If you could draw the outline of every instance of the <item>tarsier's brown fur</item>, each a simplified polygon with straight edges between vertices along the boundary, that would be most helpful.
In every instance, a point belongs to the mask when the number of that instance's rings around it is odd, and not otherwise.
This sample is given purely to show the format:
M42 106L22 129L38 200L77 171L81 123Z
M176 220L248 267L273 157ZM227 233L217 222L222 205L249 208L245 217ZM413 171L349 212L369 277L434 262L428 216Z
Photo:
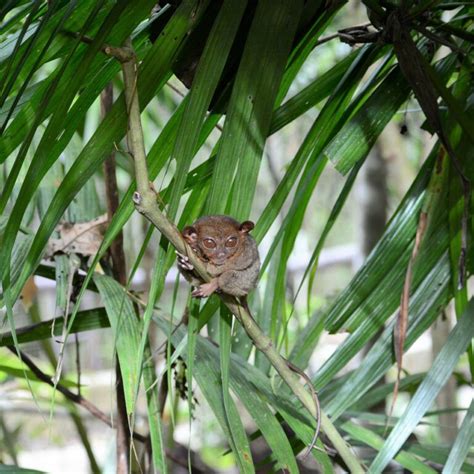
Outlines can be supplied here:
M215 291L219 291L234 296L243 297L256 287L260 268L260 263L256 241L249 234L255 225L250 221L240 223L231 217L219 215L201 217L193 224L183 229L182 233L183 237L197 255L205 264L207 272L213 277L210 283L204 283L195 273L186 256L182 255L178 256L179 269L186 279L196 288L193 292L193 296L200 297L207 297Z

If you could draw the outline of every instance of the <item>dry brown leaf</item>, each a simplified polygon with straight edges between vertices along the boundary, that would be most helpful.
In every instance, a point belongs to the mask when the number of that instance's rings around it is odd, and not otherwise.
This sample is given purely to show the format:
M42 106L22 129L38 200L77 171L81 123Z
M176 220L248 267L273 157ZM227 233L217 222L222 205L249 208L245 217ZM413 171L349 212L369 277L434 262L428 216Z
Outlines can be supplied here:
M85 256L90 256L96 254L102 242L104 233L106 229L108 220L105 214L91 221L78 223L63 222L57 226L55 230L59 233L59 238L51 238L48 243L46 256L49 258L58 253L70 254L73 253Z
M38 289L34 281L34 277L30 277L27 281L22 290L21 295L21 299L24 307L26 311L29 311L38 292Z
M442 123L438 101L438 94L425 65L425 61L412 38L409 25L403 21L403 16L399 17L400 11L393 11L387 21L387 31L393 43L394 49L401 71L413 90L415 96L426 117L428 123L437 135L446 150L461 181L464 197L464 210L461 224L462 236L461 254L459 260L459 289L465 285L469 207L471 192L471 184L465 175L460 162L450 142Z
M398 314L394 334L394 346L397 365L397 376L394 387L392 403L389 412L389 416L391 416L398 394L400 380L403 363L403 354L404 346L408 324L408 312L410 292L412 277L413 265L417 255L427 226L428 216L426 212L422 211L420 215L413 249L410 258L406 274L401 297L400 310Z

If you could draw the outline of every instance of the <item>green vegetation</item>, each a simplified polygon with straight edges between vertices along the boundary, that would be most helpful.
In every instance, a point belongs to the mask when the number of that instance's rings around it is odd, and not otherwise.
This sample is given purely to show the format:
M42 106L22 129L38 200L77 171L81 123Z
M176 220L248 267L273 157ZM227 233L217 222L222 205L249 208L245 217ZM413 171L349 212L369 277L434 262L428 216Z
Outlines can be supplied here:
M459 407L465 417L451 445L444 444L437 431L426 437L419 428L436 422L435 399L454 373L459 385L472 383L473 367L474 306L468 284L472 269L474 155L473 86L474 9L472 2L434 1L363 1L358 10L367 23L351 17L356 2L311 0L184 0L176 2L91 0L9 0L0 6L0 314L5 323L0 336L0 395L12 383L22 388L51 425L61 409L70 417L86 453L91 473L105 469L90 435L90 417L117 430L116 472L172 472L175 465L191 466L194 471L233 467L240 472L298 472L313 461L321 472L397 472L473 472L473 405ZM347 285L337 280L337 295L321 294L320 256L333 234L336 243L346 242L344 214L361 170L387 125L408 126L412 139L406 161L417 173L402 199L393 196L394 210L378 242ZM255 219L254 235L261 248L262 270L259 286L248 301L258 327L240 302L225 296L196 302L175 271L175 250L184 248L177 231L205 214L228 214L240 220ZM116 368L117 384L109 385L108 400L114 398L112 415L91 401L92 386L81 379L91 368L81 369L73 344L89 333L98 337L91 359L106 357ZM453 303L457 321L427 371L411 374L404 371L403 356ZM24 425L11 429L0 412L0 472L20 472L19 441ZM317 421L310 393L278 353L310 376L321 403L322 434L306 460L297 455L312 443ZM321 335L347 332L335 351L314 371L309 359L321 346ZM54 281L56 303L41 312L33 276ZM293 149L281 164L267 157L272 139L292 141ZM207 407L219 447L211 445L193 415ZM301 254L301 238L309 249L299 276L290 275L291 258ZM189 424L190 451L180 444L175 428L184 421ZM331 195L331 207L314 217L317 192ZM391 396L404 406L387 416L376 409ZM433 135L426 161L417 138L425 131ZM325 182L329 172L339 173L337 186ZM408 107L417 109L416 121L406 120ZM257 461L256 444L264 443L264 456Z

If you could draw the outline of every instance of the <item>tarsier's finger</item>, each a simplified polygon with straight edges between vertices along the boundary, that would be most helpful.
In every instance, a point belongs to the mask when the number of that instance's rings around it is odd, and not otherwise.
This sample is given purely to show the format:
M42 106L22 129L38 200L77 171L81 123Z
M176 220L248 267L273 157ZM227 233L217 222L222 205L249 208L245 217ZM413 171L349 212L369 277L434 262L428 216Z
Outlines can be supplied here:
M194 268L194 266L190 263L188 262L178 261L178 266L183 269L186 270L192 271Z
M187 255L179 252L180 251L175 250L175 254L177 255L178 259L188 260L188 259Z
M194 267L189 261L188 257L185 255L181 254L178 252L176 252L177 256L177 262L179 267L186 270L192 270L195 268Z
M196 298L200 298L204 297L200 288L198 287L192 291L191 295Z

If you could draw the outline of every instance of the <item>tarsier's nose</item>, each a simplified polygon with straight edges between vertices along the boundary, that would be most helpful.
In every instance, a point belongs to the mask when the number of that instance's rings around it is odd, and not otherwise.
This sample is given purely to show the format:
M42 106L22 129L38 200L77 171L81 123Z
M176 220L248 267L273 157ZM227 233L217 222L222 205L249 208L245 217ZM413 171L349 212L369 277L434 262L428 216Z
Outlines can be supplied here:
M218 258L223 258L227 255L223 252L219 252L217 255Z

